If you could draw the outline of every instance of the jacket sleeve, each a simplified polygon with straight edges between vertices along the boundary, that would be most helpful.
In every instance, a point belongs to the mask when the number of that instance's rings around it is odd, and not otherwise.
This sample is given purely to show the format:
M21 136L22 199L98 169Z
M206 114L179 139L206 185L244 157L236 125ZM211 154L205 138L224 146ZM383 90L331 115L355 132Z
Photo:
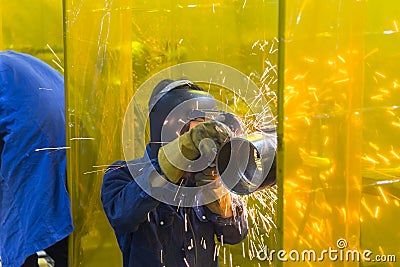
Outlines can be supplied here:
M158 206L159 202L147 194L135 181L136 178L147 178L145 177L137 177L133 178L125 162L120 161L113 164L104 175L101 196L102 204L107 217L111 225L117 233L132 232L136 231L141 223L143 223L147 218L147 214ZM149 176L150 170L144 169L138 176Z
M217 214L213 213L207 208L205 208L206 215L209 220L214 224L214 228L218 241L223 243L230 244L235 244L239 243L246 238L248 231L248 226L245 214L244 207L242 203L239 199L232 199L233 203L234 215L228 218L224 218Z

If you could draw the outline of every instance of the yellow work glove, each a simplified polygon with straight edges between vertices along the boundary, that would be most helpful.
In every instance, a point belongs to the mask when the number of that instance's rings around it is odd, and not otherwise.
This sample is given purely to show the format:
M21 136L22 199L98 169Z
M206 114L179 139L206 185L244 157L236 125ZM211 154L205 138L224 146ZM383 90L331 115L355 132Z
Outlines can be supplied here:
M167 179L174 183L178 183L185 171L190 171L190 167L193 161L199 158L200 155L204 156L208 159L213 160L213 158L223 143L229 138L232 133L227 126L220 122L212 120L207 122L201 123L197 125L190 130L171 142L161 147L158 153L158 160L160 167Z
M218 178L215 168L208 168L195 174L195 178L196 186L202 186L214 182L213 186L205 188L201 192L202 201L209 204L205 204L210 210L210 211L216 214L220 215L225 218L232 216L232 201L230 193L223 186Z

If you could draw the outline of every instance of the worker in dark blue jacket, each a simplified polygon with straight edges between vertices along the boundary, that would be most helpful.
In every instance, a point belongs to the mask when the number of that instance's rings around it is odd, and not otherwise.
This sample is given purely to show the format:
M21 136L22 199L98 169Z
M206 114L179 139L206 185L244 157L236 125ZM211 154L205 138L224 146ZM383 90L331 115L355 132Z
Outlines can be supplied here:
M0 253L2 267L38 266L38 259L36 252L46 249L56 260L57 266L67 266L67 252L66 239L73 229L70 208L70 202L66 187L65 121L64 110L64 80L61 74L42 61L30 55L10 51L0 52Z
M155 87L149 102L150 133L151 138L143 158L125 162L119 161L110 166L105 174L102 189L102 201L105 212L115 232L123 257L123 267L156 267L160 266L173 267L195 266L199 267L218 266L218 257L220 246L215 243L215 237L223 244L235 244L240 242L247 236L247 225L244 208L241 202L224 188L220 182L213 163L215 152L231 135L230 129L217 120L209 120L203 111L216 107L214 98L198 86L186 80L163 80Z

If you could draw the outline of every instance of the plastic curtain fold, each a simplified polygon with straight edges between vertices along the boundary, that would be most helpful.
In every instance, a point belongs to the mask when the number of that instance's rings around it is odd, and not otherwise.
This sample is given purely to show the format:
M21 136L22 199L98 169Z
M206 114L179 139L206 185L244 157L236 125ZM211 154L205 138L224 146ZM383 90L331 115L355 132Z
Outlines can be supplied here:
M399 256L397 241L400 235L396 227L394 218L400 215L398 194L399 180L400 147L395 137L400 133L399 123L398 54L394 49L400 42L398 30L399 7L396 1L295 1L283 1L280 34L282 46L279 65L280 77L279 119L283 146L279 152L282 175L280 185L280 205L283 209L280 216L283 232L281 248L289 254L281 264L291 266L304 266L304 254L310 266L379 266L395 266L394 258ZM356 257L365 251L372 252L364 261ZM337 250L337 255L323 255L323 250ZM300 257L294 252L290 255L290 250L296 250ZM310 255L309 250L315 251L316 255Z

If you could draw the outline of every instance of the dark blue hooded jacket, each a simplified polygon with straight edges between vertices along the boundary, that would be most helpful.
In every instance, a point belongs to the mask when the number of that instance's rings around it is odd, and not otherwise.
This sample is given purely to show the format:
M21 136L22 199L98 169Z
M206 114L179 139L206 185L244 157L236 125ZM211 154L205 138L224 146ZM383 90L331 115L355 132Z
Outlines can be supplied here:
M155 199L146 193L136 181L141 180L147 181L156 171L153 166L158 164L153 159L151 163L147 157L127 162L117 162L112 165L105 174L102 189L102 201L105 212L115 232L123 257L123 267L130 267L201 267L218 266L218 255L221 247L215 244L215 236L221 243L234 244L241 242L247 236L247 223L244 217L243 205L239 202L235 202L236 211L231 218L223 218L211 212L206 206L182 207L171 206Z
M70 203L66 188L65 122L64 109L64 87L63 76L58 72L43 62L29 55L9 51L0 53L0 254L3 267L21 267L26 257L46 248L69 235L73 229L70 211Z

